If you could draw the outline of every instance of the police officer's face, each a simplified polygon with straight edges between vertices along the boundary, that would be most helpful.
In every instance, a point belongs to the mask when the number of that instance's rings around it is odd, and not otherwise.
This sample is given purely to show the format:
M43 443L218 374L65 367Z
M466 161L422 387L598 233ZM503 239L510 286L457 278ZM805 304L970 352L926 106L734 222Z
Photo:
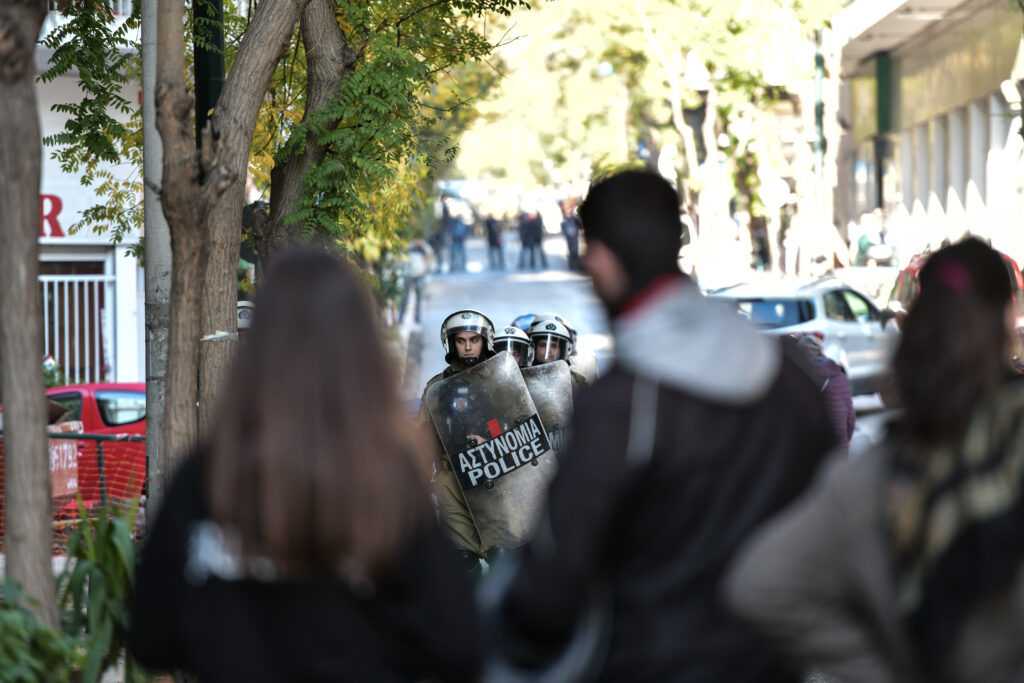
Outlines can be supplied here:
M536 364L542 364L558 360L560 360L562 355L560 342L552 337L547 337L536 341L535 351L536 355L535 360Z
M479 358L482 352L483 344L483 340L482 336L474 332L463 331L455 334L455 344L457 353L459 358Z

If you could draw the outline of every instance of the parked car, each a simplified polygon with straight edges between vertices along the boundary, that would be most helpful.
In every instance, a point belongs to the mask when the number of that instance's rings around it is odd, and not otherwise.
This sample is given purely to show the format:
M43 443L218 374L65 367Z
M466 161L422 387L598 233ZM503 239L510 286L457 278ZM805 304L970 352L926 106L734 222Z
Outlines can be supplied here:
M919 293L919 274L931 253L917 254L899 274L889 296L888 307L894 316L894 322L899 328ZM1015 310L1016 343L1012 358L1018 366L1024 365L1024 276L1016 261L1007 254L1000 253L1011 285L1011 293Z
M104 435L146 435L146 395L144 382L132 383L94 383L53 387L46 391L47 398L69 410L71 414L63 418L82 422L82 433ZM145 443L118 441L103 441L103 484L108 498L123 500L135 498L143 492L146 472ZM100 502L102 497L99 463L99 442L81 439L78 443L78 488L88 509ZM66 513L75 516L75 502L71 501Z
M835 269L828 274L840 280L858 292L867 295L880 310L887 308L890 294L901 271L896 266L848 266Z
M826 355L840 365L846 373L854 395L882 392L884 401L890 401L891 375L889 364L899 333L890 321L892 315L876 306L870 298L834 277L827 277L810 283L777 281L738 285L713 292L708 298L727 304L766 332L775 335L814 335L824 342Z

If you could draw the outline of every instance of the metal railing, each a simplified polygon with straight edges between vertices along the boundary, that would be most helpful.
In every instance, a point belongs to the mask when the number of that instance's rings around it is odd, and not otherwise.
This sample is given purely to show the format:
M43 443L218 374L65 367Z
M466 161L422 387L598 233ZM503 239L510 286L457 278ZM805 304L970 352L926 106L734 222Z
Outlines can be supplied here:
M42 302L44 339L44 353L53 356L63 369L69 383L96 382L103 381L110 363L113 341L112 321L110 313L113 309L115 276L111 275L41 275L38 279Z

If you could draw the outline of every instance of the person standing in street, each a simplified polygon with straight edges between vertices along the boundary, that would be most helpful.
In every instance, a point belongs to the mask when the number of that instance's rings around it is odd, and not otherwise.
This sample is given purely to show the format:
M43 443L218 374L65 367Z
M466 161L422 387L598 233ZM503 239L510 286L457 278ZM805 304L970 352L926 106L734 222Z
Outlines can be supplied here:
M485 219L485 228L487 233L489 266L491 270L504 270L503 242L501 232L501 224L490 212Z
M486 558L488 549L483 544L476 526L432 422L426 403L427 390L438 381L451 377L495 355L494 342L494 327L489 318L476 310L464 309L452 313L442 322L441 339L448 367L430 379L424 387L418 419L421 429L433 435L434 489L442 523L452 543L460 552L471 575L479 575L481 567L479 560Z
M537 320L531 325L527 334L534 347L534 365L541 365L551 362L561 361L569 365L569 359L573 348L572 335L567 326L559 320L538 316ZM570 367L570 373L574 395L589 384L588 379Z
M797 346L806 353L816 383L837 438L838 443L848 448L854 432L856 419L849 382L842 367L824 354L824 341L812 335L804 335L797 341Z
M546 256L543 250L543 220L539 212L533 206L523 210L519 218L519 229L521 245L519 264L520 270L525 269L528 260L530 269L535 269L539 266L542 270L547 268Z
M449 237L451 247L449 263L449 273L462 272L466 271L466 252L465 241L469 234L469 226L463 221L462 217L453 215L450 210L451 198L446 198L443 204L442 215L442 222L443 228Z
M608 635L602 646L593 648L584 680L645 682L686 681L745 683L799 681L724 608L718 583L736 547L765 519L802 493L834 439L815 388L775 339L762 334L737 315L708 303L676 264L682 234L676 190L659 174L631 169L594 182L579 211L587 246L582 262L612 320L617 358L613 367L577 399L573 435L552 486L534 538L526 547L499 607L503 656L522 669L543 668L572 638L589 604L611 603L604 617Z
M307 249L281 255L257 293L251 331L238 352L218 413L202 446L182 464L146 537L136 583L127 644L132 657L152 670L188 672L203 682L366 681L397 683L422 680L475 681L482 658L471 588L434 517L428 486L429 460L400 404L378 312L359 275L326 252Z
M403 321L406 316L406 308L411 294L415 297L413 312L413 322L418 325L421 317L422 287L423 280L430 270L430 264L433 259L432 249L424 239L416 239L411 242L407 251L407 263L404 286L399 309L399 315Z
M520 368L532 367L534 360L534 347L527 333L515 326L509 326L499 330L496 334L494 343L496 352L506 351L512 355Z
M920 293L905 322L892 365L903 407L881 443L853 458L835 458L805 497L765 525L739 552L726 584L726 594L733 608L791 661L845 683L942 683L1015 682L1024 680L1024 381L1011 367L1014 320L1011 286L1000 254L974 237L933 253L920 273Z
M566 199L561 202L562 217L561 228L567 244L568 259L568 269L572 271L580 271L579 252L579 220L575 213L576 205L576 199Z

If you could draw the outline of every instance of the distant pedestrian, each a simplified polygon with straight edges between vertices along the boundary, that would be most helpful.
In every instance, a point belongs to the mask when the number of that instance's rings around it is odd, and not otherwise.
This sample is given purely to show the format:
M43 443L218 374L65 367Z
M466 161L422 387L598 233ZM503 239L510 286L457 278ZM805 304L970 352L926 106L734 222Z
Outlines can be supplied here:
M442 215L442 226L450 241L449 272L464 272L466 268L466 252L465 241L469 234L469 226L459 217L452 214L450 210L451 197L446 197L443 202Z
M882 443L852 459L837 460L802 500L763 527L740 553L726 588L737 611L795 663L847 683L1024 681L1024 464L1024 382L1009 370L1013 319L1010 285L999 254L973 237L933 254L920 273L920 296L907 316L892 366L904 405Z
M478 675L479 639L469 584L436 522L427 485L429 469L397 397L389 353L374 306L358 275L323 251L301 251L280 257L256 296L256 311L249 338L241 347L210 434L201 448L184 461L148 534L137 579L128 645L133 657L152 670L184 670L202 681L474 681Z
M503 654L515 664L530 671L546 665L574 635L578 623L599 634L602 622L607 628L607 651L595 651L582 680L646 682L679 681L779 682L798 681L726 610L718 591L720 577L735 547L763 520L801 494L833 440L825 412L810 382L775 341L727 310L709 304L676 264L682 233L676 189L657 173L627 170L596 182L578 211L588 247L582 261L614 323L616 364L575 402L574 432L549 493L548 506L501 604Z
M824 355L825 346L822 340L812 335L802 335L797 344L807 355L814 373L814 381L823 400L837 438L837 443L848 447L855 429L856 415L852 400L851 388L845 372L839 364Z
M503 245L503 241L501 231L501 223L492 214L488 214L485 220L485 228L487 233L489 266L491 270L504 270L505 266L504 262Z
M399 315L404 320L406 316L406 309L410 296L414 296L413 315L413 322L419 325L421 316L422 284L425 277L430 271L433 258L433 251L427 242L422 239L416 239L411 242L407 250L407 259L402 297L399 306Z
M580 270L579 255L579 220L575 213L576 203L575 199L566 199L561 202L562 216L561 228L567 244L568 260L568 266L569 270L576 271Z
M547 269L546 257L543 250L543 221L539 213L533 208L528 208L521 213L519 219L519 228L521 247L519 262L519 269L525 269L528 260L530 270L538 267Z

